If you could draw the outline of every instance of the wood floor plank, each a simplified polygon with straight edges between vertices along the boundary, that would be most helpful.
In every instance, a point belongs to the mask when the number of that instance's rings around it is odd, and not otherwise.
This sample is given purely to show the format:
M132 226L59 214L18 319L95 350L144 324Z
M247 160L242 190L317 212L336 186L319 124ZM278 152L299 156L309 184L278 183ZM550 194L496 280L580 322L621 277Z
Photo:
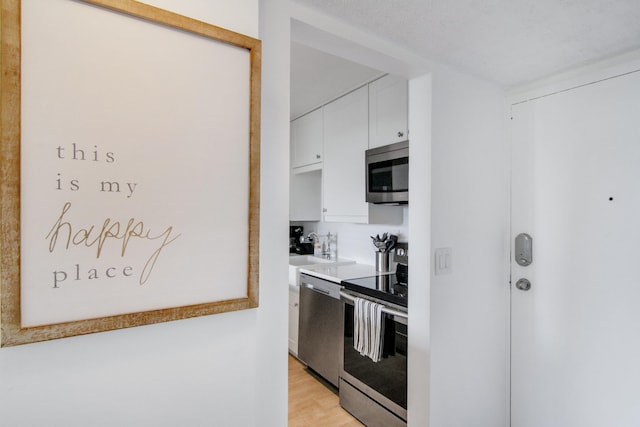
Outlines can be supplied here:
M289 354L289 406L288 415L289 427L362 427L362 424L339 405L339 397L336 390L309 372L301 362Z

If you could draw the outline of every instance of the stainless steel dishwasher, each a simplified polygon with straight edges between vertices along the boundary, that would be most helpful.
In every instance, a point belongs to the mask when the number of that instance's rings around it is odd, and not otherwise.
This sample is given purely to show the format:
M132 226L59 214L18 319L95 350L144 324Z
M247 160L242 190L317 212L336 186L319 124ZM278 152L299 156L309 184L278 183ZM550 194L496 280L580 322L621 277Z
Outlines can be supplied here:
M303 273L300 277L299 333L299 342L298 357L310 368L338 388L340 366L342 331L342 308L340 298L340 284L325 280Z

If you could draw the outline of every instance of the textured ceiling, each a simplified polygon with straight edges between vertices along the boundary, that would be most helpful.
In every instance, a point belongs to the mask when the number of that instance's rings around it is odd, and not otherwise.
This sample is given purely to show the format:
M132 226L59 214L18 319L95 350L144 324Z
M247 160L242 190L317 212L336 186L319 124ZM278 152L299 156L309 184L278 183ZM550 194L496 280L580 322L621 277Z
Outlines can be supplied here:
M548 76L575 67L640 48L640 0L291 0L296 3L316 10L398 44L424 57L445 63L508 88Z

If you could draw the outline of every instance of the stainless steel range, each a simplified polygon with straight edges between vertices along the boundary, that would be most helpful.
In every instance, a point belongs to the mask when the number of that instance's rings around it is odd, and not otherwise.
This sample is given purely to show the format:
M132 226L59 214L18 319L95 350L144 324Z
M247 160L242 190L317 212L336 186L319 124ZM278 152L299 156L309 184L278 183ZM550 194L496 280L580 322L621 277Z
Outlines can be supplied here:
M408 291L408 243L398 243L394 251L394 261L399 262L395 273L342 281L341 300L343 304L343 320L342 361L339 390L341 406L369 427L383 427L406 426L407 412L407 351ZM371 357L358 348L360 321L359 307L363 307L363 301L369 307L374 307L380 315L379 331L380 353L378 357Z

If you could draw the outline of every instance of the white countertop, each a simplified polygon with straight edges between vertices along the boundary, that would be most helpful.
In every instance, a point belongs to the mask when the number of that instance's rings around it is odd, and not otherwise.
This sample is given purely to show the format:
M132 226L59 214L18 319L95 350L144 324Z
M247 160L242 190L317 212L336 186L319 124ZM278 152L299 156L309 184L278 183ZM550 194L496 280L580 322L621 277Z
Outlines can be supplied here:
M322 279L334 282L339 283L343 280L374 276L381 274L375 270L375 266L364 264L353 263L351 264L336 265L320 264L299 269L301 273L306 273Z
M346 264L355 264L355 261L347 259L340 258L333 260L327 260L316 264L317 260L312 259L315 257L308 255L302 255L304 256L290 254L290 260L295 259L299 256L303 263L307 261L311 262L311 264L304 265L289 264L289 278L288 282L290 287L294 287L295 288L299 286L299 278L301 270L307 268L314 268L317 264L325 267L334 266ZM311 257L311 260L306 260L302 257ZM335 281L333 278L329 280ZM300 264L300 262L296 263Z

